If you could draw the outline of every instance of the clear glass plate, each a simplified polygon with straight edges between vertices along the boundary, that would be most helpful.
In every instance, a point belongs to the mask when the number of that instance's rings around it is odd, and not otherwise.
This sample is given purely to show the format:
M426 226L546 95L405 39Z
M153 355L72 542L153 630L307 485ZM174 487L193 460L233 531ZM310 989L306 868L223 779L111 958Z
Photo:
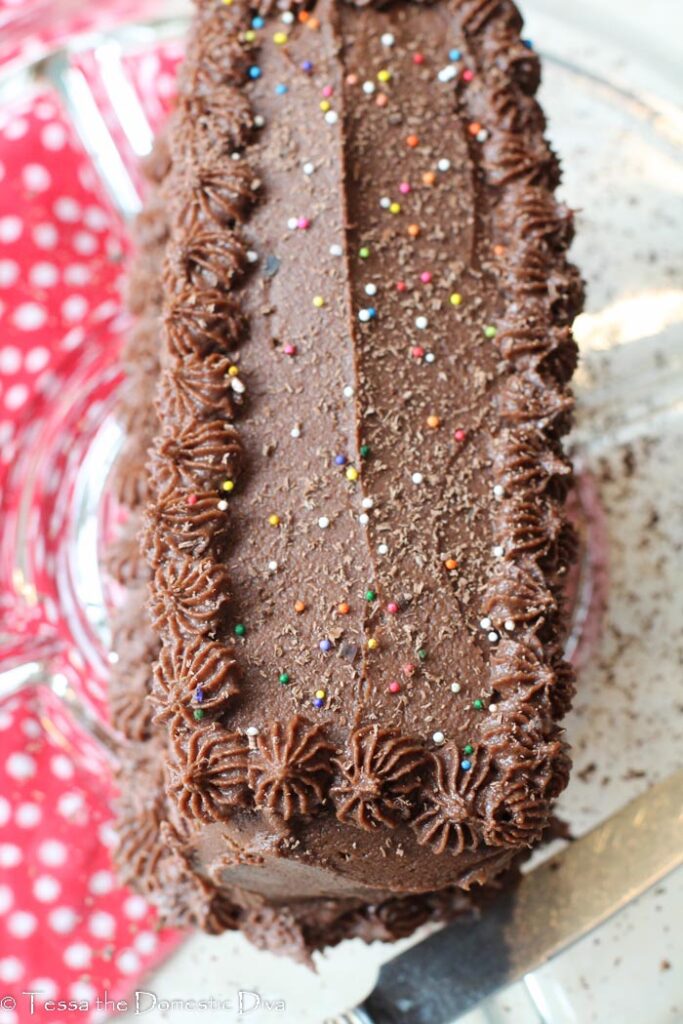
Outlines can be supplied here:
M683 348L680 343L683 295L675 276L681 265L681 235L673 214L680 199L680 126L670 105L643 89L633 94L619 85L622 69L603 47L599 68L590 58L591 39L571 25L541 15L537 43L546 56L542 101L550 119L550 135L566 167L563 197L578 211L574 256L588 280L588 306L575 325L582 358L576 381L578 416L571 444L579 469L585 557L573 655L581 664L580 692L566 726L575 752L574 778L558 809L577 836L676 766L681 751L680 684L682 493L679 450L683 440ZM17 512L3 522L1 581L13 594L3 636L0 694L21 685L47 684L83 718L83 770L100 765L86 736L94 732L109 743L104 707L109 639L99 557L117 511L104 496L106 475L122 439L109 413L120 377L116 344L98 344L95 334L67 389L35 414L34 428L22 435L8 485L18 496ZM649 894L612 924L548 966L467 1018L470 1023L514 1020L516 1024L618 1019L622 1024L667 1021L673 973L660 970L662 961L676 961L673 939L660 925L681 918L683 883L680 872L666 882L666 913L657 914L662 895ZM36 69L0 81L0 106L36 88L36 75L58 93L107 192L125 220L134 213L139 203L135 161L149 150L153 104L140 101L140 68L148 57L182 36L183 22L168 19L75 40ZM370 988L378 965L400 948L350 942L318 958L319 975L254 950L237 934L218 937L195 936L145 987L165 1000L214 996L233 1003L235 1010L204 1011L201 1020L237 1021L237 992L244 989L287 1001L286 1021L315 1024L360 1000ZM71 452L60 510L65 528L49 574L37 567L36 552L56 513L45 487L67 444ZM636 985L629 967L629 928L648 952ZM148 1011L146 1020L191 1021L191 1011ZM69 729L49 698L44 715L57 729ZM39 631L26 629L39 608L48 609ZM253 1010L249 1020L272 1021L272 1010ZM589 1000L581 978L594 978Z

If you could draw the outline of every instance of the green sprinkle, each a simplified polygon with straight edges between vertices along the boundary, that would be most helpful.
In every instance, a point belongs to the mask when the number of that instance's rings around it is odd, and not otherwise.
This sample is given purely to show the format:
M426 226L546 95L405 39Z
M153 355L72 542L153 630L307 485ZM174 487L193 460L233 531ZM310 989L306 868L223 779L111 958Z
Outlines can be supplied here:
M370 254L370 249L366 246L362 246L359 251L359 257L362 259L367 259Z
M491 339L495 337L497 333L496 327L492 325L485 325L483 330L485 337Z
M427 657L427 652L424 648L420 648L417 653L418 657L421 661L425 661Z
M470 755L472 754L474 749L472 745L470 744L466 744L463 749L465 754Z
M195 709L193 712L194 719L198 721L204 718L205 714L204 710L200 709Z
M373 589L368 589L365 593L365 599L369 602L376 600L376 593Z
M241 623L234 626L234 631L237 636L244 636L246 633L246 627Z
M477 710L482 710L484 706L484 704L482 700L481 699L477 699L473 701L473 708Z
M289 683L290 677L287 672L282 672L279 676L279 682L284 685Z
M369 457L371 450L370 446L366 444L362 444L359 450L360 455L363 459Z

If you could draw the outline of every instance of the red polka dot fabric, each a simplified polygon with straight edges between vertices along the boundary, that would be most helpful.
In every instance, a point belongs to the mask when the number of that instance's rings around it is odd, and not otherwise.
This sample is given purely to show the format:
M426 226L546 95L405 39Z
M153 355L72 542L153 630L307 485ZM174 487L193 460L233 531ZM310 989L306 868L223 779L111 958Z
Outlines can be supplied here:
M64 624L60 601L60 553L70 517L72 468L83 457L82 424L93 407L112 394L118 378L117 355L127 321L120 300L121 275L129 245L125 226L109 202L55 94L36 90L0 107L0 514L3 523L0 550L0 654L5 668L9 655L23 661L49 651L50 662L98 715L106 716L106 678L92 671ZM49 691L35 686L0 701L0 1024L69 1024L75 1013L44 1007L47 999L79 1002L78 1020L86 1024L107 1018L108 1012L97 1008L97 998L124 999L149 970L179 942L180 933L161 929L145 901L117 883L112 866L112 809L115 798L109 762ZM45 4L31 0L0 0L0 64L5 67L39 55L75 28L91 27L102 5L84 11L82 4ZM172 103L177 44L126 58L126 71L153 128L157 127ZM34 593L27 593L16 565L15 550L28 474L36 466L33 453L48 436L53 458L37 474L27 523ZM99 384L72 413L74 433L55 429L55 411L63 394L97 370ZM32 1014L22 991L38 992ZM95 75L84 56L83 74ZM133 170L131 153L121 155ZM111 3L106 17L119 9Z

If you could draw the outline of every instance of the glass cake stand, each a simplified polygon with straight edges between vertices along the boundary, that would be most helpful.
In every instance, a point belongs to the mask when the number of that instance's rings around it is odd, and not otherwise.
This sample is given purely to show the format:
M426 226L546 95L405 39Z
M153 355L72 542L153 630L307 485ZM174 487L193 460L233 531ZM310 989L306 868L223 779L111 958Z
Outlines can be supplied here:
M562 195L578 212L574 256L588 280L587 310L575 323L582 361L576 379L577 423L569 442L579 471L576 503L583 544L569 654L581 669L579 692L566 726L576 755L573 780L558 810L578 836L676 767L681 745L680 693L681 547L683 540L683 492L678 454L683 443L683 293L674 276L681 263L681 236L674 215L680 191L681 123L666 96L665 68L631 69L616 43L613 51L577 18L557 18L541 3L530 5L533 37L546 59L541 99L549 116L551 137L566 167ZM106 584L97 566L118 516L105 484L122 439L111 410L121 378L117 337L102 338L94 328L66 387L47 403L37 396L5 477L0 569L4 596L0 659L0 697L6 699L21 686L40 687L43 723L79 756L82 771L102 770L102 760L118 757L121 741L108 724L104 697L110 658ZM126 224L140 206L136 161L148 152L153 132L134 68L184 33L183 12L166 9L163 20L138 20L76 38L30 67L15 67L0 80L0 110L46 86L58 95L111 202ZM621 1024L663 1023L674 998L673 973L658 970L661 961L677 962L673 936L661 931L660 894L651 892L590 938L466 1017L468 1024L620 1020ZM318 957L318 975L253 949L238 934L219 937L193 936L145 987L170 1000L211 995L234 1002L236 1011L204 1012L200 1020L236 1021L239 989L286 1001L287 1011L277 1017L298 1024L316 1024L360 1001L371 987L379 964L412 942L365 947L355 940ZM665 882L666 920L674 922L683 910L683 878L680 871ZM649 951L636 983L627 965L636 961L636 941ZM197 1018L179 1009L162 1018L180 1024ZM251 1009L249 1020L270 1022L274 1012ZM47 484L60 475L59 503ZM52 538L51 559L44 558L46 538ZM145 1019L162 1021L150 1010Z

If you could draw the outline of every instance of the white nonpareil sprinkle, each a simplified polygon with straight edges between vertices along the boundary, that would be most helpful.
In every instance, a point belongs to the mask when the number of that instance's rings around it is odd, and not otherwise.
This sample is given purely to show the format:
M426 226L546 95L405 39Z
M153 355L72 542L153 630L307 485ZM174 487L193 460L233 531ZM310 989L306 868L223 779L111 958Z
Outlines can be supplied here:
M301 437L301 428L298 426L294 426L290 432L290 436L295 439Z
M332 256L339 257L343 255L343 249L341 245L337 244L331 244L329 251Z
M374 283L370 283L365 286L365 291L367 295L372 296L376 295L377 291L377 287Z
M442 172L445 172L449 170L451 166L450 160L446 158L440 158L437 164L437 169Z
M303 173L309 176L313 174L315 170L315 165L311 162L305 162L302 167Z
M489 136L489 133L487 129L481 129L476 136L477 141L481 143L487 140Z
M514 631L515 627L515 622L511 619L507 619L504 623L504 627L506 631L510 632Z
M492 553L494 557L498 558L503 557L504 553L504 547L500 545L497 545L492 548Z
M217 504L217 508L221 511L226 511L228 507L228 503L225 499L221 499Z
M296 230L298 226L298 220L294 217L290 217L287 221L287 226L289 230Z
M232 390L238 394L244 394L246 388L244 383L237 377L230 378L230 385Z
M258 262L259 257L257 252L253 250L248 250L246 254L247 261L252 264Z
M374 500L369 497L364 497L361 503L363 508L368 509L372 509L374 506Z
M485 630L489 630L492 626L492 622L489 617L485 617L480 620L480 627Z
M369 521L369 517L367 513L361 513L358 518L360 524L364 526L368 525Z
M499 639L499 634L495 631L490 631L487 636L488 640L492 643L496 643Z
M393 34L389 33L383 33L380 40L383 46L388 47L392 47L395 42L395 38Z
M412 482L417 485L422 484L424 479L422 472L414 472L411 476Z
M388 209L391 205L391 199L385 196L380 198L379 203L380 207L384 209Z
M493 492L494 496L498 499L502 498L504 495L504 488L501 484L496 484L493 488Z
M268 568L270 572L276 572L278 569L278 565L277 561L273 560L272 560L268 562Z
M344 397L349 398L353 397L354 393L354 388L350 385L346 385L343 390Z
M445 734L441 731L437 731L433 733L432 738L433 742L437 744L443 744L445 740Z
M431 352L427 352L424 358L426 363L432 363L435 361L436 357L434 353Z
M318 525L321 529L325 529L329 527L330 523L329 518L325 516L321 516L318 520Z
M254 118L254 123L255 127L260 128L264 127L265 123L265 118L261 115L256 115Z
M457 67L451 64L446 66L439 71L437 76L439 81L442 83L448 83L457 77L458 71Z
M497 712L498 708L496 704L492 703L488 706L488 712L493 713Z
M455 682L451 684L451 691L456 694L460 692L461 688L460 684L456 682Z
M385 543L380 543L377 548L378 554L383 555L387 555L389 550L388 547Z
M254 726L249 726L245 731L247 736L252 737L256 737L259 733L259 729Z
M284 24L289 25L294 24L294 14L290 11L285 11L281 16L281 20Z
M358 314L358 317L361 322L368 322L371 318L371 312L367 309L361 309Z
M426 329L428 325L428 321L427 317L421 315L415 318L415 324L416 327L421 330Z
M108 655L108 660L110 664L117 664L119 660L119 654L115 651L110 651Z
M362 88L363 92L368 95L372 95L375 91L375 84L371 81L368 80L363 83Z
M336 124L338 121L338 112L331 110L326 112L324 116L327 124L332 125Z

